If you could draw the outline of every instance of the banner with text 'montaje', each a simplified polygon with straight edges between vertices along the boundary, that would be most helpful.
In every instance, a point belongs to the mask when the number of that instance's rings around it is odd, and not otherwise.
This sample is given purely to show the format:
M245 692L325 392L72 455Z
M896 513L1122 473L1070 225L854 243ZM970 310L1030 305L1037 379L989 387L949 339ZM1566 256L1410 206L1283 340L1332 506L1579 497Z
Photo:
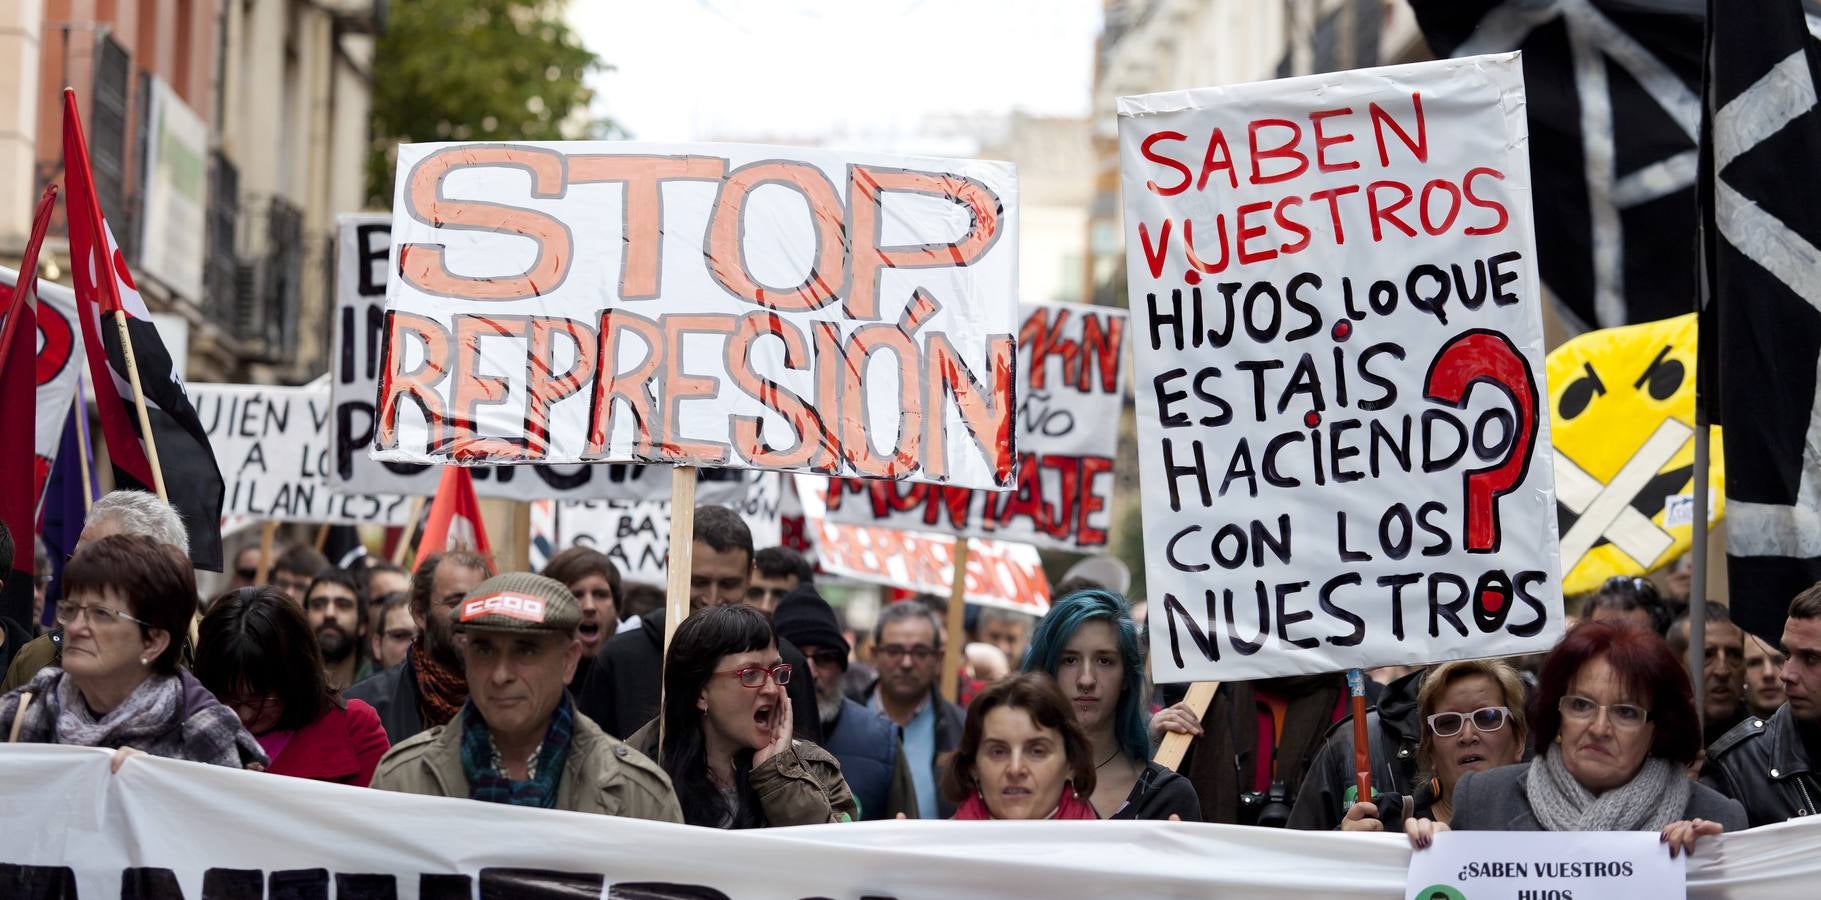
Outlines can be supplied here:
M1061 303L1029 303L1022 305L1019 333L1017 444L1020 460L1016 483L1010 491L989 492L879 479L830 479L828 520L912 531L923 530L1017 541L1084 554L1106 548L1113 512L1114 469L1123 413L1127 311L1120 309Z
M400 147L372 454L382 461L474 464L648 462L919 480L971 488L1006 489L1015 475L1017 185L1010 164L723 144L673 145L572 142L501 144L407 144Z
M1555 501L1522 76L1516 53L1121 98L1118 105L1147 568L1154 669L1159 682L1241 679L1543 651L1563 630Z
M0 844L0 894L10 898L201 900L316 897L352 898L605 897L614 900L856 898L961 898L1126 896L1381 900L1403 898L1411 852L1403 836L1302 832L1240 826L1153 822L877 822L734 831L406 795L147 757L135 758L111 775L105 751L48 745L3 745L0 753L0 819L17 824ZM1688 865L1688 896L1697 900L1769 900L1808 896L1821 876L1820 820L1809 819L1703 840Z

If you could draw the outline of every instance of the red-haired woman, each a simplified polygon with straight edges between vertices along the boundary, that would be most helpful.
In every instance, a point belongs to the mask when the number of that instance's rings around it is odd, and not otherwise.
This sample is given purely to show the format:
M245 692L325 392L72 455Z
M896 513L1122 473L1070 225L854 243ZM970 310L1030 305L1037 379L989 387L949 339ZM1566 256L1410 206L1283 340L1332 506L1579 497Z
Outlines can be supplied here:
M1687 768L1700 751L1701 731L1688 678L1675 654L1655 632L1613 623L1587 622L1574 628L1546 659L1531 707L1540 752L1532 762L1464 775L1455 789L1452 821L1445 825L1424 818L1407 821L1406 830L1416 848L1426 847L1435 833L1448 829L1516 831L1659 831L1672 856L1693 850L1697 838L1748 827L1742 806L1688 777Z

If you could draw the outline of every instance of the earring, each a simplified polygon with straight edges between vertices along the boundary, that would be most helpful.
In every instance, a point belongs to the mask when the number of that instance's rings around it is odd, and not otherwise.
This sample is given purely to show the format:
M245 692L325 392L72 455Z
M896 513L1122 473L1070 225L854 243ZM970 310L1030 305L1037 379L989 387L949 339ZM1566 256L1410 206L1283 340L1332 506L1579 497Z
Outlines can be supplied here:
M149 665L149 659L145 657L141 657L139 661L143 667Z

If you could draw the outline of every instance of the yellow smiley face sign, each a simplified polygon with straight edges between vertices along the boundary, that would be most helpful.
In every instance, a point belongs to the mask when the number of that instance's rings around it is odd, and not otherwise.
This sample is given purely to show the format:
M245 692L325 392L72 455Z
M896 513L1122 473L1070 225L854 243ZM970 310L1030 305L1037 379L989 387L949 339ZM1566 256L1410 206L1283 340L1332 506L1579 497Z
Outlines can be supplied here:
M1692 506L1696 316L1691 314L1668 320L1590 332L1565 343L1547 356L1546 367L1555 454L1554 471L1560 521L1564 593L1595 591L1608 577L1641 575L1671 563L1690 548L1695 516ZM1709 486L1710 522L1719 520L1724 508L1723 451L1719 427L1711 430Z

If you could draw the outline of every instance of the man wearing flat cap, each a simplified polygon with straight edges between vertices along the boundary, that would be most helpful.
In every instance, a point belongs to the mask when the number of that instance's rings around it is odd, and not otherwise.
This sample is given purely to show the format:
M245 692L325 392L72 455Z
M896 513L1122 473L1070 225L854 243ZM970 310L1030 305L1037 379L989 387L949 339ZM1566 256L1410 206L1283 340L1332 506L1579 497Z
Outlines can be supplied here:
M675 822L684 820L667 774L648 758L602 731L594 722L576 712L566 688L583 651L576 632L581 619L579 603L561 582L525 572L493 576L470 591L451 613L452 628L460 635L469 693L467 703L448 725L433 727L394 746L380 761L371 786L401 792Z

